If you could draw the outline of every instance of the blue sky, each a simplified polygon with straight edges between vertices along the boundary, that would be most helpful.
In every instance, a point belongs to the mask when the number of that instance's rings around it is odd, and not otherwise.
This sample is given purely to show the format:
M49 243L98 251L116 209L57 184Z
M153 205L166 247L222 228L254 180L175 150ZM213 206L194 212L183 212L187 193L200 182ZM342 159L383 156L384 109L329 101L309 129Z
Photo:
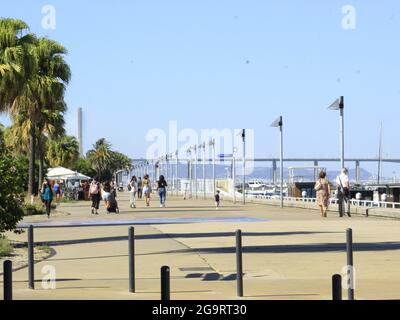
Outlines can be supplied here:
M134 158L144 156L147 147L146 134L152 128L168 129L169 120L177 120L180 129L191 128L197 130L211 128L224 129L251 128L255 130L255 156L278 156L279 150L278 132L268 126L281 113L285 119L285 155L290 156L339 156L339 114L326 109L340 95L345 96L346 110L346 157L377 157L380 121L384 127L384 156L400 157L398 130L400 115L400 3L394 0L374 1L348 0L313 1L197 0L150 0L134 1L122 0L70 1L1 0L0 16L18 18L26 21L35 33L48 36L64 44L69 50L68 60L73 76L67 94L69 110L67 117L67 131L76 136L76 109L82 107L85 114L84 147L87 151L98 138L105 137L119 150ZM56 30L42 29L42 7L48 3L56 8ZM356 30L342 29L343 5L352 5L356 10ZM7 119L0 115L0 122L7 123Z

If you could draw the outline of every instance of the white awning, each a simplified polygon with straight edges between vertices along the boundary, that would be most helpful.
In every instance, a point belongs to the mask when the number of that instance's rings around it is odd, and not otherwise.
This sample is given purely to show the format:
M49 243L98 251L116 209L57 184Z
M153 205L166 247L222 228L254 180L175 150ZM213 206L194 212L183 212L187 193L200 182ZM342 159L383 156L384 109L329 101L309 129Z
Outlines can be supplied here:
M87 180L91 179L91 178L76 171L73 171L69 169L61 167L56 167L58 168L53 168L49 169L47 174L46 176L47 178L52 180L57 179L63 180L72 179L83 180Z

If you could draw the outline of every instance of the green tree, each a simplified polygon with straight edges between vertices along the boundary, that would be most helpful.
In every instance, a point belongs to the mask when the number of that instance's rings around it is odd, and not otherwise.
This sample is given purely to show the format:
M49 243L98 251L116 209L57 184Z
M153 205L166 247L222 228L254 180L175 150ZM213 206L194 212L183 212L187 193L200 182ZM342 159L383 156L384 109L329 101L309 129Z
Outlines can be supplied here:
M101 138L93 145L93 149L89 150L87 154L87 158L91 164L93 169L96 170L97 174L101 179L107 169L110 162L112 153L111 149L111 145L105 138Z
M54 103L53 107L48 109L44 109L41 113L37 128L38 132L37 138L39 158L39 173L38 171L39 181L38 186L40 187L42 183L44 176L44 165L45 155L47 151L47 147L49 139L55 140L60 138L65 135L65 125L64 114L67 108L66 104L62 101Z
M127 156L119 152L113 151L111 155L111 160L108 167L108 168L113 176L118 170L121 170L130 167L132 164L132 160Z
M0 19L0 111L8 111L13 103L16 97L20 96L23 91L27 81L35 71L37 67L37 62L33 53L35 44L37 40L34 34L30 33L28 25L24 22L20 20L10 19Z
M69 136L64 136L57 140L50 140L48 144L47 156L50 166L54 167L58 167L60 166L69 168L73 167L79 157L79 144L75 137Z
M91 164L87 158L79 157L75 162L72 168L73 171L77 171L85 175L93 178L97 173L92 167Z
M0 235L7 231L11 231L15 229L19 221L23 219L24 212L23 211L22 206L24 194L24 177L22 174L24 168L21 167L21 162L14 158L7 148L4 143L4 137L3 130L0 130L0 209Z
M87 158L90 163L92 167L96 172L101 181L110 180L117 171L131 166L132 161L125 155L119 152L111 150L111 145L106 139L102 138L95 143L92 150L88 151Z
M35 175L35 165L36 145L37 135L43 132L37 132L38 126L42 118L44 110L54 110L54 107L64 102L64 95L66 86L70 79L70 71L69 67L63 58L67 52L65 48L60 44L54 41L45 38L41 38L36 41L32 54L36 61L36 67L35 71L22 88L22 92L15 98L11 107L11 112L13 116L24 113L27 117L24 122L29 128L30 153L29 158L30 167L29 174L29 187L28 191L29 195L33 194L35 182L34 173Z

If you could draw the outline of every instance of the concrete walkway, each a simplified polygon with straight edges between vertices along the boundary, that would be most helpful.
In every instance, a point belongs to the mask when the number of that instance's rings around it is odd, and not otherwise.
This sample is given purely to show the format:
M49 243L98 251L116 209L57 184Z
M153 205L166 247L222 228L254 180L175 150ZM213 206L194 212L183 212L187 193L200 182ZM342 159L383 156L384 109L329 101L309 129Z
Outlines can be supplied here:
M160 299L160 268L164 265L171 266L171 299L217 300L236 299L235 264L235 229L243 230L245 284L245 299L331 299L331 277L346 265L345 232L346 228L353 228L355 245L356 299L400 299L400 221L360 217L341 219L332 215L326 219L321 219L316 211L289 208L284 210L263 205L251 204L244 206L227 203L217 212L210 201L170 199L167 208L159 208L155 198L151 208L145 208L143 202L139 200L137 209L129 209L128 195L122 194L118 197L121 210L119 215L106 215L104 208L99 216L90 214L90 203L83 202L61 205L59 210L65 213L52 218L32 217L24 219L23 224L48 224L54 227L35 229L35 241L47 244L55 250L54 256L35 265L36 290L27 290L27 268L14 272L14 299ZM136 256L137 294L128 294L128 225L134 225L136 233ZM57 290L44 290L41 284L42 268L48 265L56 268ZM26 234L20 235L8 234L9 238L26 242Z

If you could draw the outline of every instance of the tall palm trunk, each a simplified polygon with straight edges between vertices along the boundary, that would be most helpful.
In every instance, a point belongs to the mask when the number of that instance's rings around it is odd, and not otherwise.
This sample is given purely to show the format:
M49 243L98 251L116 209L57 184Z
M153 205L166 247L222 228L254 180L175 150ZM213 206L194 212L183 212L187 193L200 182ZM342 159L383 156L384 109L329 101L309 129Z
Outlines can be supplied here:
M38 181L38 189L39 191L41 187L43 182L43 176L44 158L44 150L43 141L40 133L39 132L37 139L39 154L39 167L38 174L39 172Z
M33 194L34 196L35 184L35 162L36 142L36 129L34 123L32 123L29 134L30 136L29 165L29 169L28 190L28 196L31 198Z

